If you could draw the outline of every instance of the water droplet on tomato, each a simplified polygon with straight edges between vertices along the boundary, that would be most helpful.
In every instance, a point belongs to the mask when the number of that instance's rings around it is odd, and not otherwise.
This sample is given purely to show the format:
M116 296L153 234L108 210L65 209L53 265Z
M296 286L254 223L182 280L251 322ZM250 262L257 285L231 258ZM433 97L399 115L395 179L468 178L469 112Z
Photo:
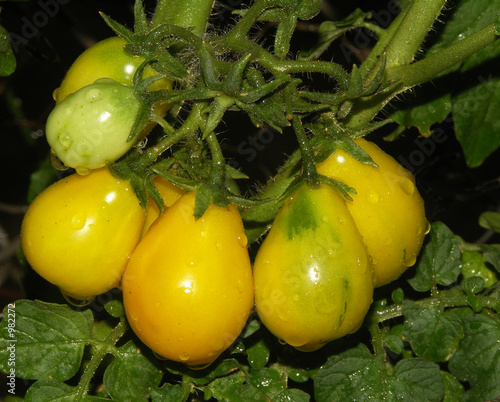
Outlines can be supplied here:
M424 234L426 235L430 232L431 228L431 226L430 222L426 220Z
M74 170L76 170L76 173L83 176L84 175L88 175L86 174L90 173L90 169L81 167L78 167Z
M186 352L179 354L179 360L183 362L188 361L190 357L188 353Z
M415 186L413 182L408 178L404 177L401 177L399 183L399 184L401 188L406 194L410 196L414 194L415 192Z
M379 194L373 191L368 194L368 201L370 204L374 204L378 203L379 199Z
M410 267L414 265L416 262L416 254L415 256L414 254L407 257L406 257L403 263L406 267Z
M293 294L293 299L296 303L297 302L300 300L300 295L296 294L294 296Z
M71 224L70 223L71 229L72 229L76 231L83 229L85 226L87 218L87 215L84 213L79 213L72 217Z
M92 303L95 297L91 297L87 299L78 299L71 296L64 291L60 290L62 295L69 304L76 307L83 307L87 306Z
M59 93L61 92L60 88L56 88L53 92L52 97L53 95L53 99L57 102L58 102Z
M102 97L102 93L100 89L94 88L89 90L88 90L85 96L87 102L91 103L100 101Z

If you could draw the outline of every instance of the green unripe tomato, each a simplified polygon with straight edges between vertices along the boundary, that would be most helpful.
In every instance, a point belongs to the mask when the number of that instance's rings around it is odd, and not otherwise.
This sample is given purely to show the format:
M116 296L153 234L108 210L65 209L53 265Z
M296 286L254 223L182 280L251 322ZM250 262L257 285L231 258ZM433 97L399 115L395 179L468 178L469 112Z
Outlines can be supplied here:
M134 145L135 141L127 141L133 125L141 107L140 99L135 95L133 88L113 81L97 82L85 87L70 95L55 107L49 116L46 125L46 136L53 153L67 166L80 170L96 169L116 160L125 154Z

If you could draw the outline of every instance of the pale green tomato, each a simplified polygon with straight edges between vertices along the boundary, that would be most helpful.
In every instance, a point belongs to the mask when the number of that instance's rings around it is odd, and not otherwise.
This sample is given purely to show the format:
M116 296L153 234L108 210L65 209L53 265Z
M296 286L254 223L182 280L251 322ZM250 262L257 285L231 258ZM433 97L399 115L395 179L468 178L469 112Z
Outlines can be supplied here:
M112 81L105 82L97 82L85 87L66 97L61 103L57 104L49 116L46 125L46 136L53 153L67 166L79 170L84 170L100 168L124 155L136 142L127 140L142 104L131 87Z

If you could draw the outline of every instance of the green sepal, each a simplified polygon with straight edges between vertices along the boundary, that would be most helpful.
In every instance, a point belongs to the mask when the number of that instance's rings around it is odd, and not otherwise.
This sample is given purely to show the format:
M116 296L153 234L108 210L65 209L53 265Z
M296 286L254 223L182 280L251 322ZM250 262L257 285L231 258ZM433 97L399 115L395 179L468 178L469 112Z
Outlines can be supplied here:
M242 85L243 78L244 72L248 65L252 57L252 54L247 54L234 63L232 67L223 82L221 88L223 92L233 95L239 93Z
M149 196L155 203L158 207L161 213L163 211L165 207L165 206L163 198L157 188L153 181L153 179L152 175L147 175L145 178L145 187L147 192Z
M351 73L351 77L349 87L347 91L347 98L351 99L360 97L363 93L363 78L361 74L357 65L353 65Z
M126 40L128 42L133 42L134 38L134 33L121 24L111 18L102 12L99 12L100 16L104 19L105 23L119 36Z
M148 22L142 2L142 0L136 0L134 6L134 30L136 34L145 34L148 30L149 26Z

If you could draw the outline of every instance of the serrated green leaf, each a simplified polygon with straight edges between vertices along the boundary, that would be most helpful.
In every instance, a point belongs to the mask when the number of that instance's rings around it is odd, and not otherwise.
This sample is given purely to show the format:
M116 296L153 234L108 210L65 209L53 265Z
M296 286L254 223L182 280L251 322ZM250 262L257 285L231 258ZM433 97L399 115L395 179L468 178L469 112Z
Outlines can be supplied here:
M500 213L496 212L489 211L482 213L479 218L479 225L484 228L495 231L495 232L500 233Z
M464 337L464 333L462 321L458 316L444 312L438 308L431 308L421 307L412 302L408 301L403 304L403 314L405 318L403 333L405 340L409 341L415 354L420 357L433 362L444 362L448 360L458 348L460 340Z
M388 379L388 383L391 397L387 400L406 400L426 402L436 401L441 401L444 396L444 386L438 365L434 363L418 358L407 358L398 362L394 368L393 376Z
M67 380L74 376L80 367L84 349L90 338L93 324L93 313L88 310L78 312L65 305L46 303L40 301L20 300L15 303L14 313L7 306L4 311L4 318L0 324L0 368L4 373L9 371L8 359L11 351L15 349L16 376L26 379L53 379L63 381ZM13 331L9 330L8 322L9 313L15 315L15 326Z
M416 275L408 281L414 289L420 292L425 292L430 290L433 286L438 285L448 286L457 280L460 273L461 265L461 259L460 242L446 225L440 222L433 224L430 232L429 241L425 246L419 262L416 268Z
M114 299L104 305L105 310L113 317L118 318L123 317L125 316L125 312L124 307L122 300L120 300Z
M256 369L265 367L269 359L270 353L269 349L263 339L261 339L249 347L247 347L246 352L248 361L251 367Z
M16 59L11 46L9 34L4 27L0 26L0 77L5 77L11 75L15 71L17 63Z
M162 371L153 363L154 359L149 359L133 341L129 341L123 346L118 349L118 355L107 368L104 374L103 381L107 391L112 398L119 400L142 400L146 399L151 388L158 387L163 376Z
M445 396L442 402L455 402L461 400L462 397L465 391L461 383L457 379L457 378L448 372L442 370L440 373L443 379L444 386L445 390Z
M499 345L500 333L500 323L496 320L485 315L475 314L463 318L465 331L465 337L461 342L458 350L450 360L449 365L449 370L453 374L461 381L468 381L471 387L466 393L464 400L470 401L489 400L497 398L500 394L500 349Z
M470 295L474 295L480 292L484 289L485 285L485 281L482 277L478 276L474 276L467 278L463 281L461 285L463 290L465 294Z
M271 400L274 401L286 400L287 382L287 378L286 373L282 371L278 365L268 367L263 367L259 369L255 369L251 370L247 377L247 382L253 385L260 390Z
M440 96L436 96L436 89L434 85L426 85L415 89L416 98L409 95L405 98L404 103L395 103L394 106L400 106L390 117L393 121L406 129L416 127L423 136L428 137L432 134L431 127L433 124L443 122L447 116L451 113L452 109L451 95L447 93ZM429 100L422 104L422 99Z
M73 387L61 382L54 380L41 380L34 383L28 390L24 399L25 402L37 402L44 401L59 402L57 401L66 402L71 402L76 400L81 401L109 401L109 398L102 398L94 396L89 396L87 395L83 396L79 387Z
M245 383L245 375L239 370L232 374L224 377L218 378L213 381L205 387L206 391L218 400L224 402L230 402L243 400L250 402L254 401L257 402L269 402L268 398L256 387L248 383Z
M134 36L133 32L128 29L124 26L111 18L102 12L100 12L100 16L104 19L105 23L119 36L126 40L128 42L132 42L134 37Z
M361 344L356 347L348 350L338 355L330 356L325 365L320 368L314 377L314 392L317 402L324 402L354 400L380 400L387 401L406 400L427 402L432 401L440 401L445 393L442 379L439 373L439 366L434 363L417 358L402 359L395 367L391 376L381 371L376 357L371 354L365 345Z
M500 120L497 118L500 113L500 78L488 78L477 85L463 91L453 97L453 105L452 109L455 125L456 136L463 148L466 160L470 167L476 167L481 165L487 157L497 149L500 145Z
M322 366L314 376L314 396L318 402L324 402L354 400L380 400L385 396L384 387L384 373L380 372L378 365L366 346L361 344L340 354L329 357L325 365Z
M172 402L182 402L185 400L182 388L180 384L170 384L166 383L160 388L152 389L151 394L152 402L163 402L167 401Z
M226 376L229 374L239 370L240 365L236 359L224 359L218 364L215 367L211 366L205 370L196 371L196 377L193 373L190 377L191 382L199 386L206 385L217 378Z

